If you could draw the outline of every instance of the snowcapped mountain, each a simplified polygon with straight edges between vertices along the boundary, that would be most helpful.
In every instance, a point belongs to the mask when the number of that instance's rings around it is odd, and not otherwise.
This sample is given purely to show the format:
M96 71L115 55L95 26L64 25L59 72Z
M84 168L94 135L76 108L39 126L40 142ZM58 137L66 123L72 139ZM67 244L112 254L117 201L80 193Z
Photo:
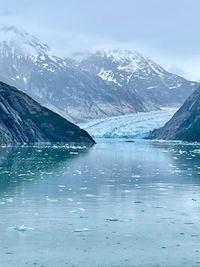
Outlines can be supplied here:
M29 35L28 33L20 31L16 28L14 27L3 27L5 28L1 28L0 34L0 38L1 42L0 45L0 49L1 53L7 53L10 48L12 56L22 56L29 57L36 56L40 54L44 54L50 53L50 49L46 44L42 44L37 38ZM10 53L10 51L7 55L7 57Z
M0 80L10 84L19 88L27 93L37 101L62 115L68 119L77 122L86 121L92 119L141 111L148 111L157 109L156 105L144 99L133 92L129 97L125 96L116 90L114 86L109 85L98 76L90 72L83 70L73 62L73 60L54 56L47 45L41 43L38 39L20 31L15 28L11 27L2 29L0 35L2 38L0 41Z
M49 47L41 42L36 38L13 27L8 27L0 30L0 81L10 84L24 91L41 104L55 111L73 122L82 122L94 119L146 111L158 110L160 106L173 105L174 101L180 105L185 99L196 87L196 83L189 82L180 77L166 72L159 66L154 63L150 60L136 53L125 51L115 51L109 52L101 51L87 56L77 62L70 58L63 58L53 55Z
M4 81L10 82L12 84L17 85L23 90L28 90L28 83L31 77L33 70L37 69L41 73L45 71L52 73L56 71L56 69L64 69L66 66L66 61L57 57L52 56L50 49L47 45L42 43L35 37L31 36L27 33L20 31L14 27L5 27L0 30L0 78ZM34 95L34 92L30 91L29 93ZM37 97L37 91L36 94Z
M160 106L178 106L183 103L188 96L197 88L198 84L195 82L190 82L179 76L168 72L159 65L150 59L134 51L122 50L114 50L112 51L98 51L79 60L79 66L83 69L87 70L98 76L109 84L112 84L118 91L130 93L133 91L142 98Z

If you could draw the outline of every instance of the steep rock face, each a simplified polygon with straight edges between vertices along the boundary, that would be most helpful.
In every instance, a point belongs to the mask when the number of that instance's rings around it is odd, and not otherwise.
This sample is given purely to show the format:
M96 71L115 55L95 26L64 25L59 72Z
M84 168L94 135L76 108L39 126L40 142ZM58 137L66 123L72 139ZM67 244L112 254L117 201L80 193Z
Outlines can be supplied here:
M152 139L176 140L191 141L200 141L200 88L199 88L188 98L182 106L175 114L170 121L165 124L165 126L152 132L149 138Z
M151 101L140 96L136 92L132 91L128 95L123 93L123 91L117 90L115 86L106 82L100 77L87 70L82 70L73 60L54 56L47 45L41 43L38 39L11 27L12 28L5 28L0 31L0 80L17 87L24 91L41 104L53 110L72 121L79 122L87 121L91 119L106 117L114 115L119 115L134 112L155 110L159 108Z
M90 145L95 144L94 140L90 137L88 133L77 126L71 123L59 115L44 107L43 107L24 93L15 88L8 85L4 83L0 82L0 145L5 144L24 144L22 143L31 144L44 142L53 143L62 143Z
M159 106L180 106L193 91L198 88L198 83L188 81L177 75L167 72L160 66L150 59L136 52L125 50L114 50L112 51L98 51L92 54L85 56L78 60L80 68L87 70L96 75L97 75L109 84L115 86L116 90L121 92L121 94L128 95L133 92L144 99Z
M115 115L125 114L133 112L146 111L157 109L156 105L150 102L144 100L144 99L133 92L128 97L116 91L114 87L108 85L97 76L96 77L85 71L85 72L76 67L71 68L67 67L64 69L49 73L45 70L39 73L37 68L33 70L29 80L29 92L37 92L37 94L34 98L38 96L42 99L47 107L58 110L68 118L73 121L79 122L86 121L97 118L107 117ZM40 90L37 88L43 88ZM49 106L48 103L52 103Z

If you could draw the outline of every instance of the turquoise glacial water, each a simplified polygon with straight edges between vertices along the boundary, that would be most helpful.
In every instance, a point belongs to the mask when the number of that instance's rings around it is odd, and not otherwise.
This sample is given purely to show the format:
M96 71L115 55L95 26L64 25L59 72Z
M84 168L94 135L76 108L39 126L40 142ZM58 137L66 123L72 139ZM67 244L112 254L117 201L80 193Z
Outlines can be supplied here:
M140 140L131 143L124 139L100 139L95 146L88 150L74 149L68 149L64 147L0 147L0 267L22 267L26 266L61 267L65 266L96 267L124 266L151 267L200 266L200 144L192 144L173 142L159 142Z

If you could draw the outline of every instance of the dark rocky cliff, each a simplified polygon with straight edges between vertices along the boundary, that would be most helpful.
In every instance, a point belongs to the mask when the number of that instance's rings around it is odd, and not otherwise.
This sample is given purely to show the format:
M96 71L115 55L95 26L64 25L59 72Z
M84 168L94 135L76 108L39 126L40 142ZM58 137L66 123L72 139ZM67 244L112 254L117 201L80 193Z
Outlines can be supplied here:
M0 82L0 145L5 144L19 144L23 143L30 144L45 142L46 143L62 143L91 145L95 143L94 141L85 130L80 129L79 127L68 121L59 115L48 109L43 107L31 98L24 93L15 88L8 85L4 83Z
M174 140L193 141L200 141L200 88L199 88L189 97L188 98L182 106L175 114L170 121L165 124L162 128L155 130L152 132L149 138L152 139Z

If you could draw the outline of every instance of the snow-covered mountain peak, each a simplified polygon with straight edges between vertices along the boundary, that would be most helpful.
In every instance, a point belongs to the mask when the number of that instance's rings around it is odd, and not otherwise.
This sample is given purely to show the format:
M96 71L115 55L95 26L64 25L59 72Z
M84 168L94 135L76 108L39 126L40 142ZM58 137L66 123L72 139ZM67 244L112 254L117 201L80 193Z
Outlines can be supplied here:
M116 49L114 50L100 50L93 53L88 56L79 63L81 67L94 73L106 81L111 82L120 86L127 85L131 80L131 78L139 77L141 79L149 79L150 75L152 77L157 76L162 79L166 73L164 69L153 61L147 57L135 51Z
M146 61L147 59L139 53L135 51L125 50L119 49L117 49L113 50L101 50L97 51L90 56L100 58L103 60L108 60L118 64L119 65L129 65L135 63L133 64L138 64L142 61Z
M185 95L189 95L190 88L194 88L197 84L188 82L184 79L178 76L168 72L157 63L145 56L137 52L128 50L102 50L92 53L79 62L79 66L83 69L86 70L100 78L115 90L119 95L123 92L127 92L129 93L133 91L142 98L148 101L151 100L154 104L155 100L159 105L166 105L172 101L173 105L176 106L181 102L185 100Z
M14 27L5 27L0 30L0 66L1 80L5 82L15 86L19 88L24 88L26 91L31 79L35 79L34 74L35 72L44 77L48 76L49 77L56 73L62 71L64 72L69 69L72 68L69 60L62 58L57 57L52 54L48 46L40 41L35 37L29 34ZM34 95L40 96L41 93L40 90Z
M0 29L0 53L9 56L10 54L14 55L22 55L26 57L32 56L36 56L46 54L50 54L50 50L48 46L47 45L40 42L37 38L32 36L25 32L21 31L15 27L4 27Z
M13 27L7 27L0 30L0 80L11 85L13 85L25 91L42 104L77 122L109 116L156 110L161 106L177 106L184 102L188 95L196 88L197 84L193 83L166 71L153 61L135 51L123 50L102 50L91 53L85 52L77 53L71 58L58 57L52 54L47 46L34 37Z
M103 65L104 70L109 71L117 70L129 73L143 71L148 73L152 71L155 72L161 76L163 76L164 69L153 61L147 57L135 51L122 49L117 49L113 50L99 50L89 55L85 56L82 60L83 63L95 62L95 65ZM103 70L99 69L97 70L100 72ZM84 68L84 64L80 63Z
M122 61L126 59L142 57L143 56L139 53L138 52L124 49L117 49L109 50L105 49L103 50L99 50L94 53L95 54L102 57L113 58L118 61Z

